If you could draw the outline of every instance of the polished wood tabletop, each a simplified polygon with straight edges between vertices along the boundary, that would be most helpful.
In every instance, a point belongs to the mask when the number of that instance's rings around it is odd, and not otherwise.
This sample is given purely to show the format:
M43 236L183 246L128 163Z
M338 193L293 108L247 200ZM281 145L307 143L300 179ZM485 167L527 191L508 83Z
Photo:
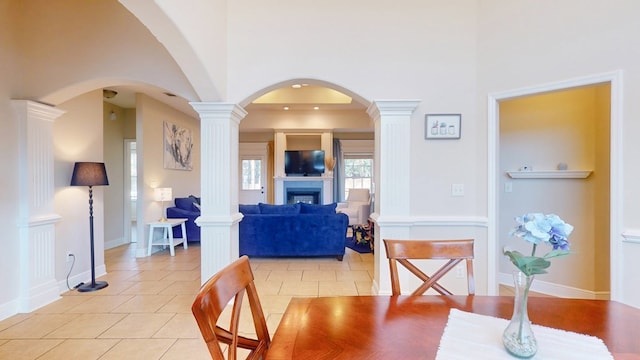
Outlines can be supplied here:
M454 308L474 313L510 319L513 309L513 296L439 296L361 296L302 298L292 299L272 339L266 359L434 359L447 321L450 309ZM640 359L640 310L617 302L602 300L570 299L547 297L529 297L529 319L535 324L591 335L602 339L616 359Z

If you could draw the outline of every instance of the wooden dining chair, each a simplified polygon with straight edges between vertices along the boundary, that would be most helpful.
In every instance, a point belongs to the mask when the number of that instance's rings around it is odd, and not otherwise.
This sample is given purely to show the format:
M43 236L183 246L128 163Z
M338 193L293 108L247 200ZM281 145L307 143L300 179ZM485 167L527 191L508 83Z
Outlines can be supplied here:
M475 285L473 273L474 239L450 240L395 240L383 239L385 246L390 267L392 291L393 296L401 294L398 272L398 262L424 282L421 286L416 289L411 295L423 295L430 287L442 295L452 295L452 293L438 283L441 278L462 261L466 261L467 282L469 295L475 295ZM416 259L449 260L432 275L428 276L410 261Z
M250 353L247 359L261 359L266 353L270 344L270 338L264 315L256 289L253 274L247 256L243 256L238 259L211 277L201 288L192 306L192 311L212 358L216 360L225 359L220 343L228 344L228 359L233 360L237 359L237 348L248 349ZM243 299L245 294L248 298L257 339L248 338L239 335L239 322ZM234 299L229 328L225 329L216 324L221 314L232 299Z

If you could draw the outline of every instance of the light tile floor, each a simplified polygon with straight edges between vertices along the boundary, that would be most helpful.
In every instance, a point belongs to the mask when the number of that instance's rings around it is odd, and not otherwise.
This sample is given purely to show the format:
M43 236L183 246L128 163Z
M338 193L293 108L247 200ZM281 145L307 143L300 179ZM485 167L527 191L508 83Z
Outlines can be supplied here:
M206 359L210 358L190 309L193 300L200 286L200 246L195 242L185 250L179 245L173 258L167 249L145 258L135 258L135 244L108 250L104 254L108 274L98 280L109 281L109 287L92 293L65 292L60 300L28 314L19 314L0 322L0 359L145 359ZM348 249L343 262L334 258L274 259L250 259L270 333L272 337L289 301L293 296L371 295L373 272L373 254L360 254ZM250 334L250 322L244 321L240 328Z

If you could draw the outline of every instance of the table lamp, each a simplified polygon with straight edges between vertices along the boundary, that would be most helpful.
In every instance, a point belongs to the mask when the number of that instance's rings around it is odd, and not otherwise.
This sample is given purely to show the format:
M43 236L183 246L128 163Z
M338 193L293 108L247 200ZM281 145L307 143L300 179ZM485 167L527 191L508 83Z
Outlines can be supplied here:
M104 163L90 162L76 162L74 168L70 184L72 186L89 186L89 212L90 234L90 243L91 275L91 283L81 285L76 289L80 292L89 292L99 290L108 286L107 281L100 281L96 282L95 277L94 242L93 210L92 187L94 186L109 185Z
M156 201L161 201L162 203L162 215L160 219L158 220L161 222L166 222L164 202L166 201L170 201L172 198L172 188L155 188L154 191L154 197Z

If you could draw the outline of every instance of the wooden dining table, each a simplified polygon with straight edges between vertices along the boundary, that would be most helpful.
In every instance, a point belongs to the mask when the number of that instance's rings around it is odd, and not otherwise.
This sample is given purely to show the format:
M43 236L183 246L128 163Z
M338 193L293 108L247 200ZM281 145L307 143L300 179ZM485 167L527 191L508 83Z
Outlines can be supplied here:
M273 337L266 359L302 359L306 360L323 359L434 359L452 308L474 313L509 319L513 311L513 296L355 296L304 298L292 298ZM640 310L617 302L604 300L570 299L550 297L530 297L528 305L529 319L535 324L595 336L602 339L616 360L640 359Z

